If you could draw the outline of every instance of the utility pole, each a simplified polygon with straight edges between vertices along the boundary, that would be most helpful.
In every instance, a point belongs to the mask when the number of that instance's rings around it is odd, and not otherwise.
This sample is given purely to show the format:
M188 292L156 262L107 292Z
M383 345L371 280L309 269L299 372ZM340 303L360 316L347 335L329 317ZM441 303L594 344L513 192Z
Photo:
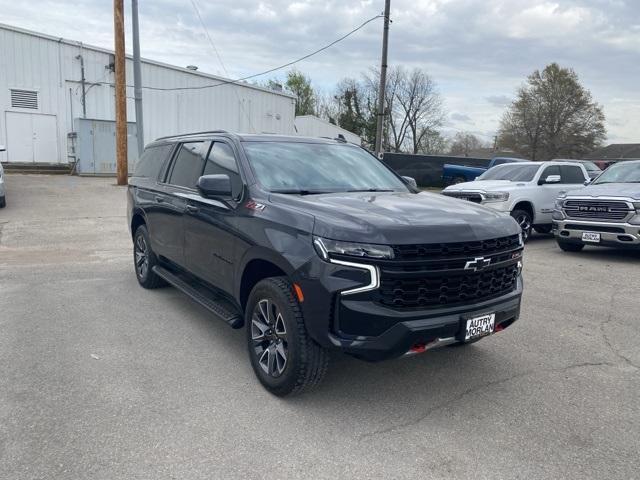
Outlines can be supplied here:
M80 54L75 57L80 60L81 72L81 78L82 98L82 102L83 118L86 118L86 84L85 71L83 53Z
M139 28L138 11L138 0L132 0L132 32L133 54L134 91L137 138L138 152L138 156L142 155L144 148L143 119L142 98L141 63L140 54Z
M390 0L385 0L384 21L383 37L382 54L379 86L378 101L377 118L376 135L375 152L378 157L382 153L382 143L385 103L386 79L388 43L388 38L390 18Z
M116 122L116 157L117 185L126 185L128 180L127 149L127 130L126 107L126 74L124 26L124 21L123 0L114 0L114 27L115 49L115 100Z

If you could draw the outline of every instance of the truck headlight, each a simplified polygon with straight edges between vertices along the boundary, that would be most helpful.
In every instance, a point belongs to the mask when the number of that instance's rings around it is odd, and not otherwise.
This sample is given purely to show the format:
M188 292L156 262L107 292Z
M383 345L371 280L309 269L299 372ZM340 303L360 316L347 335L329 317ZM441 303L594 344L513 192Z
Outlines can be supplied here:
M487 203L490 202L498 202L507 201L509 198L509 193L507 192L487 192L483 193L483 202Z
M329 260L331 254L366 258L381 259L390 259L394 258L394 251L390 246L384 245L371 244L348 242L334 240L318 237L314 237L313 243L315 249L319 256L325 260Z

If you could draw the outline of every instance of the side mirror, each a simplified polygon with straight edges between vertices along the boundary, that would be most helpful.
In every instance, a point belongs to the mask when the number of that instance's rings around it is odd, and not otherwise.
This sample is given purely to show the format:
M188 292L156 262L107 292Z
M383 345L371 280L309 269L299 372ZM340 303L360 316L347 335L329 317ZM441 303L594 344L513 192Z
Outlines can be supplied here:
M229 176L225 174L218 174L214 175L207 175L199 177L197 184L197 188L201 195L206 198L219 197L224 197L228 198L232 196L232 188Z
M561 182L561 176L559 175L550 175L545 178L547 179L540 179L539 183L540 185L547 184L556 184Z
M586 179L584 182L584 185L587 186L594 180L592 178L588 178L590 179Z
M4 145L0 145L0 152L5 151L6 151L6 147Z
M402 179L408 184L414 188L417 188L417 184L416 180L412 177L406 176L402 176Z

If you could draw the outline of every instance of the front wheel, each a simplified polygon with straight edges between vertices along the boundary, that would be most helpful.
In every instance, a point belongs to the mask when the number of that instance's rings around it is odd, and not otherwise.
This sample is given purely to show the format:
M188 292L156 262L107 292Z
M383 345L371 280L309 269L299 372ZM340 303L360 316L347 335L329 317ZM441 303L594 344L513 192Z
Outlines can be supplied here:
M4 208L6 205L6 198L7 197L3 196L1 197L0 198L0 208Z
M136 230L134 234L134 265L137 279L140 285L147 289L154 289L166 285L166 282L153 271L153 267L159 264L157 257L151 248L148 231L145 225L141 225Z
M531 214L527 211L518 209L511 212L511 216L513 217L520 226L522 230L523 240L525 242L527 241L531 234L533 220Z
M291 283L285 277L272 277L260 281L253 289L249 297L245 311L245 321L249 354L253 370L263 386L274 395L283 396L298 394L319 384L326 372L328 365L328 352L308 336L300 306L294 295Z
M584 244L574 243L557 240L557 243L560 249L567 252L579 252L583 250L584 246Z

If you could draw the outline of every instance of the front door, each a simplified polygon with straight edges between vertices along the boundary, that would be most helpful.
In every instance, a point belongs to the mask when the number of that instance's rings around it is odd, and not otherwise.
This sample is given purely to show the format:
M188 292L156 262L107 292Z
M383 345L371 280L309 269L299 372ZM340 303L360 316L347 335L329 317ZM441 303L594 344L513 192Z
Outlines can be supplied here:
M204 168L203 175L225 174L229 176L232 186L232 196L227 199L205 199L198 195L189 198L185 222L185 255L188 269L199 277L216 287L228 293L233 292L234 263L236 247L239 236L236 225L236 201L240 199L243 189L243 183L239 173L235 155L232 146L222 141L215 141L211 148Z
M7 157L9 162L22 163L58 163L57 121L55 115L51 115L17 112L8 111L5 116L7 133Z

